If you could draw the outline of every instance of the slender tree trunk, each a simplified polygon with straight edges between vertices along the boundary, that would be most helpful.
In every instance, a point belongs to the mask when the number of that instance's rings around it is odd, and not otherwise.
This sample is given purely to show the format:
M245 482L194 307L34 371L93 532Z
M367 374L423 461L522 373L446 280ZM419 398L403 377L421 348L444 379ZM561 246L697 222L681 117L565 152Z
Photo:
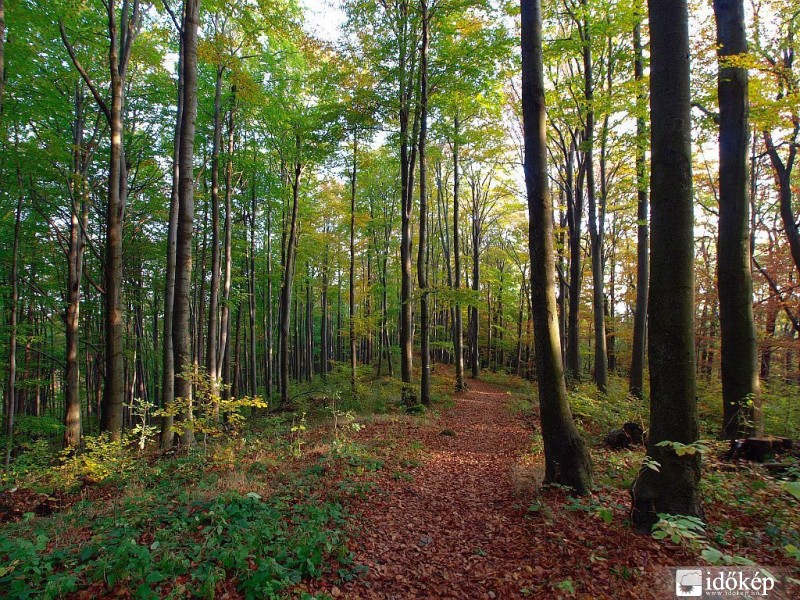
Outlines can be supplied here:
M271 205L267 201L267 232L266 236L267 286L265 312L265 347L266 351L265 356L265 380L267 401L271 403L273 391L273 319L272 298L273 294L272 285L272 244L271 246L272 216Z
M637 96L636 168L637 178L637 253L636 298L634 316L634 323L632 357L629 385L629 391L632 396L642 398L644 394L644 373L646 342L646 327L649 279L649 266L648 245L649 241L648 212L647 167L645 158L647 147L646 104L647 94L642 85L644 74L644 63L641 36L641 20L638 16L633 32L633 39L635 59L634 64L634 77L639 89Z
M463 315L459 295L461 288L461 246L460 219L460 188L459 141L459 120L457 115L454 119L453 154L453 244L454 266L454 287L456 291L453 330L456 376L456 392L466 391L466 383L464 373L463 326Z
M594 123L595 119L594 102L594 86L592 68L592 42L588 18L588 0L581 0L585 13L582 28L584 83L584 94L587 106L584 142L585 146L586 176L589 217L589 229L591 245L591 255L593 294L594 352L594 378L599 391L605 392L607 388L608 371L604 313L603 278L603 250L602 227L598 221L602 221L602 214L598 215L598 211L595 184L594 153Z
M6 75L5 70L5 59L4 48L6 28L5 21L5 13L4 0L0 0L0 127L2 126L3 116L3 105L5 86L5 79Z
M355 226L356 198L357 166L358 138L354 127L353 134L353 159L351 177L350 227L349 238L349 330L350 356L350 380L351 393L354 399L356 395L357 361L356 352L355 299Z
M184 86L184 102L180 135L179 213L176 234L176 263L173 332L173 345L175 360L175 396L184 402L183 409L177 416L182 422L181 442L190 445L194 442L192 427L192 380L186 377L191 365L191 319L192 245L195 207L193 166L194 156L195 123L197 111L197 37L199 21L199 0L185 0L182 32L184 53L182 66Z
M757 340L753 315L753 288L751 270L748 155L749 151L748 100L748 69L725 64L728 57L744 54L748 51L743 0L715 0L713 4L716 20L719 64L718 89L720 111L719 126L720 175L719 194L718 284L721 344L721 373L723 397L723 421L722 436L727 439L750 436L754 431L756 410L760 403Z
M75 108L76 113L73 158L73 178L70 183L72 204L70 214L69 242L67 259L68 265L68 286L67 295L68 303L65 322L66 352L65 387L65 427L63 444L66 449L80 446L81 430L80 374L78 362L80 318L81 288L84 248L85 244L84 233L88 227L89 195L88 183L86 179L87 155L84 145L84 128L83 95L81 85L76 85Z
M178 64L177 111L173 142L173 154L172 185L167 240L167 251L164 298L164 316L162 346L163 359L162 376L162 393L161 406L169 410L174 398L175 369L172 330L174 306L177 223L180 203L178 192L180 173L180 132L183 110L183 41L181 35ZM166 449L172 446L174 440L173 419L171 415L162 416L161 429L161 448Z
M15 216L11 271L9 275L11 288L9 328L8 369L8 381L5 418L6 450L4 463L7 471L11 462L13 447L14 423L15 415L18 409L17 403L16 372L16 365L19 293L18 274L20 226L23 196L21 176L17 166L20 186Z
M577 186L573 187L573 168L572 159L575 155L576 141L572 140L570 158L567 162L567 177L569 184L567 188L567 217L569 232L568 238L569 244L569 279L568 294L569 298L567 330L567 373L571 379L580 380L581 376L579 323L580 294L582 275L582 266L581 228L583 212L583 199L582 190ZM578 177L583 177L579 172Z
M219 354L217 361L218 370L217 379L223 383L223 397L230 397L231 374L230 369L230 361L231 353L230 348L231 314L230 305L232 282L232 242L233 220L232 202L233 188L233 159L235 135L236 87L232 86L232 99L228 119L226 172L225 177L225 215L224 248L225 256L223 286L223 300L220 321Z
M419 146L419 202L420 206L419 227L419 245L417 259L417 274L420 293L420 325L421 371L420 401L423 405L430 406L431 363L429 343L430 339L429 310L428 304L429 296L427 277L428 249L427 232L427 219L428 215L426 147L428 126L428 82L427 63L429 18L427 0L420 0L422 27L422 38L420 56L420 115Z
M528 201L532 304L534 316L534 330L540 407L546 466L545 481L570 486L579 494L589 493L592 484L591 463L587 450L575 427L568 402L558 334L556 312L552 206L548 187L545 94L542 59L541 0L521 0L522 84L522 101L524 126L525 158L524 166Z
M257 344L256 319L256 292L255 281L256 277L255 262L255 245L257 200L255 176L253 176L251 187L251 196L249 238L249 245L247 261L248 300L249 316L250 341L249 352L249 379L248 384L250 396L256 396L258 391Z
M695 379L694 302L694 216L693 212L688 11L686 0L649 0L649 16L651 36L651 68L650 91L651 115L651 260L648 326L650 381L650 418L648 455L660 464L659 471L643 466L632 488L632 520L640 531L649 532L659 513L702 516L699 482L700 478L700 455L696 453L679 456L672 447L658 445L664 441L688 444L695 442L698 436L698 418Z
M298 209L300 179L302 168L299 155L300 149L300 140L299 135L296 139L296 148L297 156L292 187L292 208L289 232L285 247L285 260L280 299L280 325L279 338L280 380L280 407L287 407L289 400L289 349L290 321L292 302L292 292L295 252L297 233Z
M211 254L211 275L209 301L209 309L206 354L206 367L209 380L211 397L215 397L219 394L218 365L219 327L219 299L221 270L220 261L221 257L219 227L220 211L219 172L219 160L222 141L222 109L221 104L223 77L224 68L218 64L216 71L214 105L214 125L211 162L211 227L212 231Z

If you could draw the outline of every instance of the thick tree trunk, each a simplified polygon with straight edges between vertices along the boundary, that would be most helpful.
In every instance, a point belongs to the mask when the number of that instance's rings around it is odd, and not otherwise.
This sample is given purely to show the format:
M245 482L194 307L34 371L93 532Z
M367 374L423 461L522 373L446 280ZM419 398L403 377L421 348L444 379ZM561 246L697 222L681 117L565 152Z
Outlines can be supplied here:
M748 69L725 64L727 58L748 52L743 0L714 0L720 66L718 75L720 176L719 191L719 234L717 255L721 345L721 372L723 399L723 421L722 436L727 439L751 436L755 430L755 413L760 404L757 340L753 315L753 286L751 273L748 156L749 149L748 102Z
M176 261L173 336L173 345L175 360L175 397L184 401L183 409L177 416L182 423L181 442L191 445L194 441L192 429L192 380L186 377L191 367L191 320L192 246L195 207L193 166L194 152L195 125L197 109L197 37L199 21L199 0L186 0L184 4L184 18L182 31L184 52L182 68L184 85L184 101L180 137L179 211L176 235Z
M117 42L115 8L113 0L108 4L110 41L109 48L109 60L111 67L111 103L109 117L110 139L110 158L108 180L108 197L106 209L106 248L104 270L105 310L105 381L101 417L101 430L110 434L112 440L120 440L123 423L124 389L124 351L123 344L124 324L121 306L123 222L122 189L126 184L122 165L124 136L123 122L124 80L120 73L120 63Z
M590 456L575 427L568 402L557 326L552 211L551 199L548 187L545 95L542 60L541 0L521 0L522 79L522 101L524 126L525 158L524 165L529 212L529 245L531 268L531 286L539 397L546 466L545 481L571 486L579 495L589 493L592 485Z
M646 91L640 87L637 97L636 165L637 183L637 256L636 297L631 366L629 382L629 391L632 396L642 398L644 394L644 372L646 345L646 327L649 279L649 266L648 245L649 241L647 173L646 158L647 143L646 120ZM639 15L633 31L634 59L634 77L637 85L641 86L644 76L644 63L641 36L641 20Z
M650 384L650 418L648 455L660 464L660 471L643 467L632 488L632 520L640 531L649 532L659 513L702 516L700 492L700 455L696 453L679 456L671 446L658 446L664 441L692 444L698 438L698 417L695 381L694 308L694 217L693 210L688 11L686 0L649 0L651 43L651 73L650 88L651 118L651 258L649 312L648 316Z

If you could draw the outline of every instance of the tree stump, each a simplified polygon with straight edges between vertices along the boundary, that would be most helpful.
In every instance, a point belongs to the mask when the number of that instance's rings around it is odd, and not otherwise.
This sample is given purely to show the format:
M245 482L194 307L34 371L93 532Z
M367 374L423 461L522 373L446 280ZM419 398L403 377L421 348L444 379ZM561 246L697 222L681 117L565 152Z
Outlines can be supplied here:
M727 455L728 460L745 460L762 463L768 458L778 454L791 452L793 447L792 440L784 437L767 436L763 437L754 437L732 440L730 449Z

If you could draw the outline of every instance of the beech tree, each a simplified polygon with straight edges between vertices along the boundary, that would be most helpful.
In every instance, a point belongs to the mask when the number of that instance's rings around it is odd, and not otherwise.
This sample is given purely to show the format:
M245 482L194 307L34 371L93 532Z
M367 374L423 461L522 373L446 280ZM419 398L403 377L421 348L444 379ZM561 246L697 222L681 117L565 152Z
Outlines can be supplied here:
M529 246L531 269L531 285L539 401L545 450L545 481L571 486L579 494L589 494L592 484L591 461L587 450L574 425L567 397L556 314L554 253L552 223L552 205L548 186L545 101L542 55L542 17L540 0L521 0L522 84L522 104L524 124L525 177L529 211Z
M688 8L685 0L649 0L648 9L651 37L650 105L651 109L651 154L650 289L648 313L648 351L650 375L650 418L647 451L649 457L659 463L658 470L643 466L631 489L633 522L640 530L649 532L659 513L702 516L700 492L700 454L696 452L677 452L673 444L692 444L698 439L698 415L695 378L694 299L694 204L692 180L691 121Z

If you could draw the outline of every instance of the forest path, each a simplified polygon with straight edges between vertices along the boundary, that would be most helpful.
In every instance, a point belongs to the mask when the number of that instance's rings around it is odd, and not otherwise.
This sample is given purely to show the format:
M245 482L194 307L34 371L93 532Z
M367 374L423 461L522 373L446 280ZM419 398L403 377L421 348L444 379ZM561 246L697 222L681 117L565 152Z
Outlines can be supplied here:
M469 380L469 391L452 397L456 405L443 411L440 416L407 433L421 441L424 451L419 466L410 470L408 477L382 477L376 493L362 507L355 561L370 568L363 577L336 587L324 586L334 597L395 599L418 598L511 598L524 597L542 584L542 568L537 569L533 558L541 552L541 545L525 516L534 486L532 481L525 482L524 468L519 465L522 455L529 446L532 433L518 416L514 416L508 405L511 396L502 389L478 380Z

